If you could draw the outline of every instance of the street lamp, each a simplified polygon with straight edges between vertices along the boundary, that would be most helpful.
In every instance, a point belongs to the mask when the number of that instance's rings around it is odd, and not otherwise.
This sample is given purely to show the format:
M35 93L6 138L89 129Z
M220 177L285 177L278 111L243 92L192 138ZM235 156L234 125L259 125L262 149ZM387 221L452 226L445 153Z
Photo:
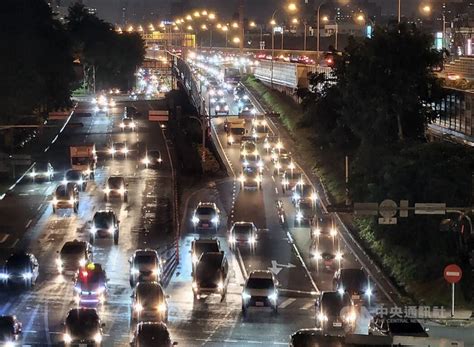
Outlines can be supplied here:
M320 9L322 5L326 3L326 0L322 0L324 1L321 1L317 9L317 55L319 61L320 47Z
M234 45L235 44L239 44L240 42L240 38L238 37L234 37L233 40Z
M221 30L224 32L225 32L225 45L227 49L228 45L228 28L226 24L224 27L223 25Z

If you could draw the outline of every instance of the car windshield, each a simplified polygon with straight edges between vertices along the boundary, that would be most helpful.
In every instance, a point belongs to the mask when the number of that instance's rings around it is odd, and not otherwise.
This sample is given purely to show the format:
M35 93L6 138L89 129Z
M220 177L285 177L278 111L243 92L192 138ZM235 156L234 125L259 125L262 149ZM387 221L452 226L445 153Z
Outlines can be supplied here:
M94 217L94 226L97 228L109 228L112 224L112 222L110 214L106 213L97 213Z
M256 132L259 133L266 133L268 132L268 128L267 127L262 125L259 125L255 127Z
M245 133L245 128L231 128L230 131L231 134L236 135L244 135Z
M144 346L165 347L169 347L171 341L169 333L167 329L154 326L153 324L145 324L140 327L139 332L137 337L137 341Z
M155 265L156 263L156 258L154 255L148 254L141 254L135 256L135 264L140 265Z
M66 186L65 185L61 185L56 188L56 192L55 193L56 197L68 197L68 190Z
M71 170L67 171L65 176L67 181L77 181L81 179L82 178L82 174L80 171L74 170Z
M195 253L199 256L201 254L208 252L219 252L219 246L217 242L215 241L211 242L195 242L194 249Z
M244 149L248 152L252 152L256 150L256 144L252 142L245 142L243 146L243 150Z
M121 143L114 143L113 145L114 149L119 150L125 148L125 144L120 142Z
M109 188L114 189L118 189L122 187L124 183L122 177L110 177L107 182Z
M160 152L156 150L153 150L148 152L148 156L150 156L155 158L159 158L161 156Z
M401 334L409 335L414 334L423 334L426 332L425 331L421 324L418 322L413 321L404 319L394 319L392 320L388 320L388 324L391 334L396 334L394 335Z
M36 162L35 167L34 167L36 172L46 172L50 169L49 168L48 162Z
M124 119L123 117L123 122L127 124L132 122L133 120L133 118L131 117L125 117Z
M252 226L250 225L245 225L247 224L242 225L236 224L238 225L234 225L233 231L235 234L242 235L246 235L250 234L251 230L252 230Z
M313 209L313 206L312 202L304 200L302 201L300 201L298 205L300 209L305 211L309 211Z
M140 285L137 289L137 293L136 297L137 299L143 307L156 305L163 300L164 296L163 292L160 286L156 285L148 285L148 284L144 286Z
M209 207L198 207L196 211L196 214L199 215L211 215L215 214L215 210L213 208Z
M78 313L78 311L70 313L66 319L66 327L72 336L83 337L87 337L92 336L100 330L99 323L97 314L93 311L84 311L80 310Z
M62 248L60 254L63 255L79 255L84 253L84 244L77 242L73 242L75 243L66 243Z
M248 279L246 287L249 289L274 289L274 283L272 279L268 278L252 278L252 277Z
M29 257L26 255L18 254L20 255L14 255L9 258L7 262L7 267L9 271L10 272L23 271L27 271L31 270L31 265Z
M340 316L341 311L343 307L349 306L351 305L350 300L347 295L341 296L339 293L335 292L333 293L325 293L322 297L321 302L324 312L327 316Z

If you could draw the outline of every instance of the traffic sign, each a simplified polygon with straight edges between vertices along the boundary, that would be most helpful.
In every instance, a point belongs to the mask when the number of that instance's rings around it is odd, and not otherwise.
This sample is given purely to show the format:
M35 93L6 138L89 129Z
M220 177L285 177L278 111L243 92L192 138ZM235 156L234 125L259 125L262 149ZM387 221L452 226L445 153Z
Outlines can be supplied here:
M453 284L457 283L461 280L462 276L462 271L460 267L458 265L454 264L449 264L451 265L446 266L444 270L444 277L447 282L451 284Z
M396 202L394 201L389 199L385 199L380 203L379 208L379 212L381 216L387 219L390 218L395 217L397 213L397 209L398 207Z
M446 214L446 203L415 203L415 214L439 215L443 215Z
M366 215L377 216L378 214L378 203L354 203L354 214L357 215Z
M378 221L379 224L388 225L393 225L397 224L397 218L388 218L382 217L384 218L379 218Z
M409 200L400 200L400 208L399 215L402 219L403 216L404 218L408 217Z
M165 122L169 120L169 114L168 110L149 110L149 121L158 121Z

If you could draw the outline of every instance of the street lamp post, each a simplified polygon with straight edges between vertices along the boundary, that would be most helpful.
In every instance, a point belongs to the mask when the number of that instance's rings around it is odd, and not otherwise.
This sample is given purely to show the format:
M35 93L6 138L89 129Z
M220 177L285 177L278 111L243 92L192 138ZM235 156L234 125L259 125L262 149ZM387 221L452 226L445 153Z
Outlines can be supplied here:
M320 9L322 5L326 3L326 0L322 0L317 9L317 55L319 61L320 49Z
M401 0L398 0L398 23L402 22L401 21Z
M304 39L303 50L306 51L307 41L307 24L305 20L304 25Z

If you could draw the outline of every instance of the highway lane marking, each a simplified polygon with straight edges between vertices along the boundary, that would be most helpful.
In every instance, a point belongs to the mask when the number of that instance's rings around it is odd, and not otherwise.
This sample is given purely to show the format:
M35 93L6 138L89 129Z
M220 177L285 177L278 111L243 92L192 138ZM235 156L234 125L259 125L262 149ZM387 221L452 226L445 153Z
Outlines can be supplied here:
M40 211L41 207L42 209L43 204L40 204L37 209L37 211Z
M279 303L278 307L283 309L284 308L285 308L290 305L297 300L294 298L289 298L287 299L280 304Z
M26 223L25 229L29 229L28 228L31 224L32 223L32 219L30 219L27 224Z
M19 241L19 239L16 239L14 243L12 244L10 248L14 248L17 244Z
M306 303L308 304L303 305L300 309L301 310L307 310L313 307L314 307L314 303L310 302Z
M6 234L0 233L0 244L5 242L8 239L9 235L10 234Z
M275 187L275 192L278 196L278 189L279 188Z

